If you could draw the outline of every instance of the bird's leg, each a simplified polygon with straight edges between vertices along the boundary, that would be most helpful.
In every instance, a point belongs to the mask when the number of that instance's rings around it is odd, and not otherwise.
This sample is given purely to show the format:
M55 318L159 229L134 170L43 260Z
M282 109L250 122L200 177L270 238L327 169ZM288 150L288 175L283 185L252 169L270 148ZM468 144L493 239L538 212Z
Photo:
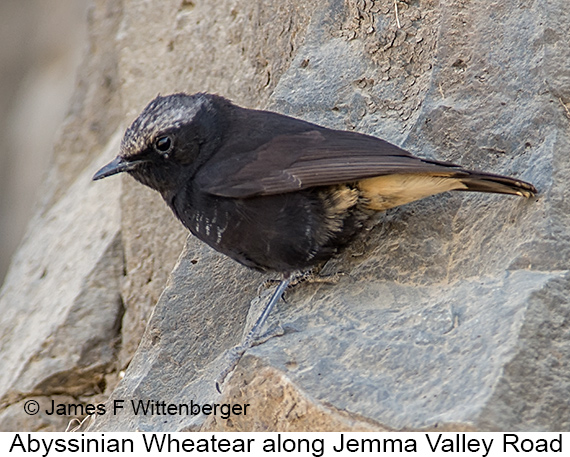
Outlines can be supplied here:
M243 344L242 344L246 349L252 346L253 342L258 338L261 330L261 328L266 321L275 304L277 303L282 296L285 290L289 286L290 280L289 274L279 283L277 288L271 297L260 316L253 326L250 331L245 338Z
M257 320L242 342L242 344L231 349L228 354L229 363L216 380L216 389L221 393L220 387L229 373L234 369L246 350L253 346L253 344L259 336L262 327L266 321L275 304L279 301L290 282L290 278L287 273L282 281L281 281Z

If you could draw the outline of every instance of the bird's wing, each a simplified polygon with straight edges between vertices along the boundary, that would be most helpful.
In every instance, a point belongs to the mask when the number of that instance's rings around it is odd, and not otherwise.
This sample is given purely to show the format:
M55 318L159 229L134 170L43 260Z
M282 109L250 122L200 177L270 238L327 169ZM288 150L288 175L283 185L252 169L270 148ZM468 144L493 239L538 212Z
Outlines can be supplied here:
M285 193L311 187L353 182L365 178L393 174L423 173L435 176L451 176L463 173L463 169L450 163L433 161L417 158L400 148L376 137L350 132L316 127L302 132L277 135L254 148L244 151L219 154L225 160L212 160L202 168L196 177L201 189L209 193L220 196L238 198Z

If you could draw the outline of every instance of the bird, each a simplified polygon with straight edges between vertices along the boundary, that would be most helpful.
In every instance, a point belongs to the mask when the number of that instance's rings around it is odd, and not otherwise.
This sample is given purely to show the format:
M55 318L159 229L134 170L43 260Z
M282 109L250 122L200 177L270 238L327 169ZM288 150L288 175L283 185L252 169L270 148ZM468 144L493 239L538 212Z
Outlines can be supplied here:
M241 107L221 96L208 93L176 93L154 98L126 130L117 157L94 174L95 181L124 171L141 183L159 192L174 214L192 234L219 252L250 268L280 273L284 278L237 353L251 346L271 309L280 298L295 272L310 269L330 259L351 241L363 226L375 213L448 191L472 191L513 195L531 198L538 192L532 184L515 178L463 168L453 163L417 157L397 146L377 137L356 132L332 129L278 113Z

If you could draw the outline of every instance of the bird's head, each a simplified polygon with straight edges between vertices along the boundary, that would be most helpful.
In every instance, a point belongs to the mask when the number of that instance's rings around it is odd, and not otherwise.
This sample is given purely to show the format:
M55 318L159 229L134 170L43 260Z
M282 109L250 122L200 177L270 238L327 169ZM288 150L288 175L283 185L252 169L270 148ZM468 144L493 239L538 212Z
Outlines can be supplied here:
M122 140L119 154L115 159L103 167L92 177L94 181L125 171L142 183L158 191L165 196L179 188L181 180L190 178L199 165L217 146L221 141L224 121L220 107L225 99L207 94L200 94L189 95L181 93L165 96L159 96L149 103L127 130Z

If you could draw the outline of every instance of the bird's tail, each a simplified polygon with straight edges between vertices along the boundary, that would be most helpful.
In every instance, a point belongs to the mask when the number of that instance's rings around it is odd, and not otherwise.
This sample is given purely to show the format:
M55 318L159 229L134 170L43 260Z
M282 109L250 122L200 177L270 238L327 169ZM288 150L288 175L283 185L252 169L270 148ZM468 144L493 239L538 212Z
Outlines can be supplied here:
M460 168L452 171L431 173L408 173L384 175L360 180L357 184L362 196L366 202L366 206L372 210L381 211L415 201L429 196L448 191L476 191L516 195L529 198L535 195L537 191L532 184L509 177L466 170Z
M527 198L530 198L536 195L537 191L532 184L516 179L499 175L475 172L467 172L467 176L459 178L459 181L465 185L465 188L458 188L454 190L473 191L495 193L517 195Z

